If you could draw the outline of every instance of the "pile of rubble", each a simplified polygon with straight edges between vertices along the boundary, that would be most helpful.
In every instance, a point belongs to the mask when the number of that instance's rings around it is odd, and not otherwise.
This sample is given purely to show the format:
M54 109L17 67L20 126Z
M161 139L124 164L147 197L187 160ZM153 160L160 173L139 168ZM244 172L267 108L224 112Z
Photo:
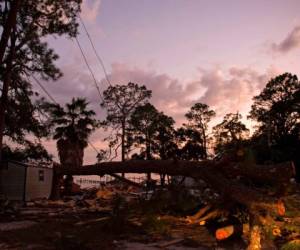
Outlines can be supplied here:
M109 185L104 185L100 188L93 188L81 190L79 194L68 196L64 196L63 199L57 200L52 200L42 199L26 202L25 208L22 208L21 214L27 214L34 213L40 210L41 213L45 213L53 211L47 215L53 216L56 215L61 215L69 213L74 213L78 214L83 213L96 213L94 212L109 213L111 210L111 201L114 197L118 195L123 197L128 202L131 200L140 198L143 194L142 190L136 187L121 185L123 184L107 184Z

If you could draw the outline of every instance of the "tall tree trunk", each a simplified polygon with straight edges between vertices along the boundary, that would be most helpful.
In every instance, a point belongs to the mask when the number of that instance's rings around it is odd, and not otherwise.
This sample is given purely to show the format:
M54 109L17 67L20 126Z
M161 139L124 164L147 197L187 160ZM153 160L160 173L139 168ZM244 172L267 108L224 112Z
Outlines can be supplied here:
M11 72L9 69L8 72L5 73L5 76L3 80L3 86L1 99L0 104L0 162L2 159L3 139L4 135L5 121L5 112L7 108L8 92L9 86L11 82Z
M206 136L204 128L202 128L203 130L202 134L203 138L203 145L204 157L202 158L207 159L207 145Z
M165 180L166 174L160 174L160 182L162 187L166 186L165 185Z
M67 140L65 140L61 139L57 141L57 147L59 155L59 158L61 163L69 168L78 168L82 167L84 154L84 148L78 143L71 142ZM64 185L65 189L64 191L65 195L70 195L72 192L73 179L72 175L67 175L64 181Z
M166 146L164 141L161 146L160 154L160 158L161 160L165 160L169 157L166 156ZM165 186L165 182L166 174L160 174L160 183L161 187Z
M3 60L10 36L12 31L16 25L17 14L21 4L22 0L16 0L12 1L10 9L8 15L7 19L3 28L3 30L0 42L0 61L2 65Z
M146 140L146 160L150 160L152 159L151 154L151 146L149 136L147 131ZM147 173L146 175L148 183L151 179L151 173Z
M121 143L121 161L124 162L125 160L125 120L123 120L122 123L122 128ZM122 173L122 177L125 178L125 173Z
M0 162L2 159L3 139L4 130L5 126L5 113L7 109L8 96L9 86L11 85L11 81L13 66L13 62L15 58L15 47L16 37L12 33L11 38L11 44L6 67L4 74L3 83L2 93L0 103Z

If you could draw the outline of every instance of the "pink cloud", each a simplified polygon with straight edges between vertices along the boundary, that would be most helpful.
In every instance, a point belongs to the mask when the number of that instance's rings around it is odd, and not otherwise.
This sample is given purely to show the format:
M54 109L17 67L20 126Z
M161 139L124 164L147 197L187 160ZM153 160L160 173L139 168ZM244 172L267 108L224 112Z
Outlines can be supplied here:
M273 52L282 53L286 53L300 46L300 26L296 26L280 43L274 43L271 45L271 49Z
M255 70L248 67L239 67L233 66L227 71L223 71L217 68L209 70L202 70L202 75L198 83L207 89L203 96L198 99L198 101L208 104L216 110L218 116L222 116L230 112L237 112L237 111L245 113L249 110L254 95L258 94L260 90L264 87L271 77L278 73L278 70L272 67L264 73L260 73Z
M249 67L242 67L232 66L227 70L217 67L210 69L200 69L198 78L193 81L185 82L181 82L177 79L166 74L160 74L154 71L147 70L137 67L133 67L120 63L114 63L111 68L111 72L108 76L112 84L126 84L131 81L143 85L152 90L152 97L150 101L160 110L166 114L173 117L179 127L185 120L184 115L193 104L197 102L202 102L211 106L217 113L217 119L221 119L226 113L238 111L246 116L252 103L252 97L257 94L265 85L271 77L279 73L276 68L271 67L265 72L261 73ZM63 67L64 76L59 81L52 83L47 83L47 87L50 93L61 103L69 102L72 97L86 97L90 103L90 107L96 111L98 119L105 119L105 111L99 107L100 100L90 75L85 71L83 71L80 65L74 63ZM106 143L102 142L106 134L103 130L99 129L90 138L91 142L96 145L98 149L102 148L106 148ZM92 148L88 147L85 151L85 164L95 162L96 158L96 154ZM56 150L55 143L48 142L47 147L51 153L55 154ZM108 85L103 78L100 82L100 89L103 91Z
M154 71L149 71L136 67L131 67L125 64L117 63L112 64L112 70L109 76L112 83L117 84L127 84L129 81L144 85L149 89L152 90L152 97L150 101L160 110L173 117L177 122L181 122L184 114L186 112L192 101L190 97L200 90L195 86L191 86L195 83L189 84L186 86L177 79L173 78L166 74L159 74Z
M92 1L88 0L83 0L81 7L82 9L81 15L83 18L85 20L91 23L95 23L100 10L101 2L101 0L96 0Z

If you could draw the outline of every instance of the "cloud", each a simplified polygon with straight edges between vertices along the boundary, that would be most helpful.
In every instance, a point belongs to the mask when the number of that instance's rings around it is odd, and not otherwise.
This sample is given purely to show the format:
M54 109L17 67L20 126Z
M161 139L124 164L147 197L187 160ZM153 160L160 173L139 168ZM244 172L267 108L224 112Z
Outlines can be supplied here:
M199 77L193 81L185 82L181 82L177 79L165 74L158 74L154 71L149 71L136 67L131 67L125 64L113 63L111 73L109 77L114 84L125 84L130 81L144 85L153 91L151 101L158 109L171 116L176 120L178 126L185 122L184 115L194 103L199 102L205 103L215 109L218 117L223 117L226 113L239 111L245 114L249 111L253 96L258 94L270 79L272 77L279 73L279 70L272 66L263 73L257 71L250 67L241 67L233 66L225 70L220 67L216 67L209 69L199 69Z
M265 72L261 73L249 67L241 67L233 66L226 70L220 67L216 67L209 69L199 69L199 76L193 81L185 82L181 82L176 78L172 77L167 74L160 74L152 70L148 70L137 67L132 67L126 64L118 63L114 63L111 67L111 71L108 76L112 84L126 84L130 81L145 86L152 91L151 103L155 105L157 109L174 118L178 127L185 121L184 115L194 103L199 102L206 103L217 112L218 119L221 119L226 113L239 111L240 113L247 114L251 105L253 96L258 94L272 76L278 74L278 70L272 66ZM55 98L59 103L63 104L70 101L72 97L86 97L90 103L90 107L96 111L98 119L105 119L105 111L99 107L100 100L89 72L83 69L81 64L73 63L62 67L63 77L55 82L44 83L48 90ZM98 130L91 136L90 140L98 149L106 147L102 140L106 135L103 130ZM85 164L95 162L96 154L90 146L85 151ZM55 154L55 143L48 142L47 147L51 153ZM104 78L100 82L100 90L103 91L108 86Z
M199 81L200 85L206 88L206 93L196 101L205 103L215 109L219 117L223 116L227 113L232 112L238 112L247 113L251 105L253 96L258 94L272 76L278 73L278 69L271 67L264 73L260 73L255 70L248 67L241 67L233 66L226 71L216 68L208 70L201 70L201 77Z
M170 76L166 74L159 74L154 71L150 71L146 70L136 67L131 67L125 64L119 63L112 64L112 69L111 73L109 77L112 83L117 84L126 84L130 81L141 85L145 85L148 89L152 90L152 97L150 101L156 106L158 110L162 111L166 114L173 117L178 123L182 121L183 116L192 102L191 96L197 94L197 91L200 96L201 90L201 86L197 86L193 83L189 84L186 86L177 79Z
M278 44L274 43L271 45L271 49L273 52L282 53L286 53L300 46L300 26L296 26L287 36L286 38L279 43Z
M87 21L91 23L97 22L96 21L97 17L99 13L101 4L101 0L92 0L94 1L88 0L83 0L81 8L82 8L81 16Z
M111 65L111 72L108 76L112 84L126 84L130 81L145 86L152 91L152 97L150 101L160 110L175 119L179 125L184 121L184 115L193 104L197 102L202 102L208 104L217 111L219 116L223 116L227 112L233 112L247 110L252 102L252 97L258 93L272 77L279 73L279 70L272 66L265 72L261 73L249 67L243 67L233 66L225 70L220 67L216 67L209 69L199 69L199 76L193 81L185 82L181 82L176 78L172 77L167 74L160 74L152 70L148 70L137 67L132 67L126 64L120 63L115 63ZM50 93L56 98L59 103L63 104L70 101L72 97L86 97L90 103L90 107L96 111L99 119L105 119L105 110L101 110L99 104L101 100L95 88L94 82L87 70L83 70L80 64L75 63L63 66L62 70L64 74L62 78L55 82L45 83ZM105 79L99 80L100 92L106 89L108 85Z

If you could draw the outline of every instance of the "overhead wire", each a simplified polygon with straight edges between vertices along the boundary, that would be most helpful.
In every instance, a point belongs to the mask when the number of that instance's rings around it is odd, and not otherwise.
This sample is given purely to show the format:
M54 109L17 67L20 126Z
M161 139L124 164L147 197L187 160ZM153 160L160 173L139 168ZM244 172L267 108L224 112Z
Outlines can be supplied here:
M105 78L107 82L111 87L112 85L110 81L106 70L105 65L103 60L97 51L94 45L94 43L88 30L84 22L79 14L78 16L81 24L84 29L87 36L92 47L93 51L96 56L97 59L101 66L105 76Z
M102 95L95 76L88 62L87 57L86 57L84 52L77 37L75 37L76 42L83 58L88 69L93 79L95 87L96 87L99 97L102 100L100 101L104 101L104 99Z
M56 101L47 90L37 78L33 75L30 76L36 81L36 82L40 87L46 94L51 101L56 104L58 104Z
M89 40L92 47L93 51L96 56L97 59L101 66L105 76L106 81L111 87L112 85L110 81L103 61L96 49L93 42L88 30L83 21L80 15L78 15L83 28ZM102 95L96 78L89 63L82 47L77 37L75 37L75 40L86 65L91 75L98 94L101 101L104 102L104 99ZM59 104L41 83L33 74L32 77L41 88L46 94L51 101L56 104ZM100 153L94 145L89 141L88 142L88 143L94 150L98 155Z

